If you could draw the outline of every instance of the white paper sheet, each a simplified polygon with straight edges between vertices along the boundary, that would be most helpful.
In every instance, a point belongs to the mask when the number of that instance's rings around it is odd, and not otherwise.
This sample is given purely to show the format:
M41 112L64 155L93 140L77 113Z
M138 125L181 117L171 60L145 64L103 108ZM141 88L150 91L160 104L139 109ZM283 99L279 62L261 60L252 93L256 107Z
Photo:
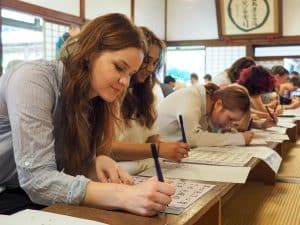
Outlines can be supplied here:
M276 173L277 173L281 163L282 159L278 153L271 148L263 146L251 146L247 147L237 146L229 146L225 147L199 147L192 150L200 151L203 150L208 151L206 150L213 151L219 151L223 152L225 151L231 154L235 153L246 154L244 153L250 154L254 157L258 158L262 160Z
M296 124L292 122L288 122L278 121L277 126L288 128L292 128L296 126Z
M273 132L280 134L286 134L287 130L287 128L283 127L275 126L273 127L269 127L271 128L266 129L266 131Z
M264 138L258 137L253 136L253 137L250 143L250 146L253 146L256 145L254 146L259 145L266 145L267 143L267 142Z
M256 139L260 140L261 139L266 141L267 142L278 142L280 143L284 141L285 140L289 140L289 138L287 134L280 134L272 132L270 132L263 130L256 129L252 129L252 130L254 134L253 139Z
M168 206L164 212L172 214L179 214L182 212L194 202L213 188L215 185L210 184L206 184L188 181L173 180L172 179L170 184L176 189L175 195L172 196L172 201ZM149 178L139 176L135 176L133 177L135 185L136 184L138 184L144 181Z
M161 167L163 175L168 178L173 178L194 180L209 181L221 182L236 183L245 183L248 175L251 168L249 167L240 167L218 166L209 165L191 164L181 163L161 162ZM155 167L151 167L145 171L138 175L145 176L156 176Z
M5 219L6 223L2 222L2 217L1 220L1 225L15 225L19 224L26 225L71 225L69 224L76 225L105 225L105 223L98 222L90 220L73 217L47 212L35 210L31 210L27 209L28 210L24 210L12 215Z
M237 153L233 152L219 151L210 151L207 149L203 149L200 151L193 149L189 152L189 157L182 160L182 162L187 163L205 164L212 165L234 166L243 166L252 158L252 154L246 152L244 153L239 152Z

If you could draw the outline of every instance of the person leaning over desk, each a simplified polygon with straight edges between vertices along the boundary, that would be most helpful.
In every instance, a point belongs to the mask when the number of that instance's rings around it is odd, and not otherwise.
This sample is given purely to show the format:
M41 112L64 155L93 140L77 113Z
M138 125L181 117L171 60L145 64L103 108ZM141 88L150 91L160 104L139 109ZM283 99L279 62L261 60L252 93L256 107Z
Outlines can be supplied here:
M142 65L140 69L133 77L121 105L121 114L124 124L124 128L120 130L117 141L114 142L112 146L112 152L116 154L116 159L122 158L132 161L120 162L120 165L127 170L130 174L134 174L148 168L153 163L153 159L151 158L150 143L156 143L159 150L159 156L170 160L179 161L184 157L188 155L188 144L181 142L162 142L158 134L157 124L155 123L157 116L156 102L154 88L156 77L162 63L162 57L165 46L163 42L151 31L145 27L141 27L146 39L149 49Z
M233 126L233 123L242 119L245 114L249 114L250 106L250 100L247 90L241 86L237 85L229 85L228 87L220 88L216 85L212 83L204 85L194 85L171 94L164 99L160 104L158 108L158 121L159 133L164 139L171 140L181 140L181 133L178 116L181 114L183 118L186 134L187 142L191 147L200 146L215 146L238 145L246 145L250 143L253 133L249 131L234 133L218 133L217 131L221 129L226 129Z
M152 178L139 185L133 186L127 185L133 182L131 177L116 164L107 154L114 136L114 130L119 120L116 115L119 109L119 103L123 92L128 87L131 76L137 72L143 60L146 50L146 43L140 29L133 25L123 14L108 14L92 20L77 37L77 41L71 41L72 47L67 44L65 51L72 49L61 61L35 61L22 63L13 71L8 72L0 78L0 185L7 188L1 194L0 208L2 213L12 212L17 209L26 208L23 204L17 205L12 204L10 209L6 209L9 203L16 201L18 197L11 199L8 190L20 187L24 190L32 202L44 205L59 203L88 205L105 209L120 209L141 215L153 215L162 210L170 203L172 194L176 191L167 183L158 182L156 178Z

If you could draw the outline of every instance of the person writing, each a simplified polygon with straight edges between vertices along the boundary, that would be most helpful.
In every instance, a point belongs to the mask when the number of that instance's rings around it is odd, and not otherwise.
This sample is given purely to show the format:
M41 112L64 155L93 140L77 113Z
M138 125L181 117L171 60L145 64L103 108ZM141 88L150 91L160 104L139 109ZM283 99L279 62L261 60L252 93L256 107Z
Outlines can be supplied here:
M132 24L128 18L121 14L108 14L90 21L71 44L64 49L69 53L60 61L40 61L25 62L13 70L8 72L0 78L0 182L2 189L0 207L2 213L11 213L33 204L48 205L56 203L77 204L85 205L107 209L121 209L137 214L147 216L154 215L165 208L171 201L171 196L175 192L174 188L167 183L159 182L155 177L135 186L127 185L132 183L131 177L108 156L118 119L119 103L123 93L129 85L130 79L138 70L146 53L146 44L139 28Z

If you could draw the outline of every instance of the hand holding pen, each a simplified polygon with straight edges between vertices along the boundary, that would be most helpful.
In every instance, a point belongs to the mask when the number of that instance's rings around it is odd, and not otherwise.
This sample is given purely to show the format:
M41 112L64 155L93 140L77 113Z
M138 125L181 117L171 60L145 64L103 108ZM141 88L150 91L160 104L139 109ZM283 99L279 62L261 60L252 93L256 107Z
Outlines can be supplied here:
M277 117L273 114L272 114L267 106L265 106L265 107L267 111L267 112L272 120L273 120L274 124L277 124Z

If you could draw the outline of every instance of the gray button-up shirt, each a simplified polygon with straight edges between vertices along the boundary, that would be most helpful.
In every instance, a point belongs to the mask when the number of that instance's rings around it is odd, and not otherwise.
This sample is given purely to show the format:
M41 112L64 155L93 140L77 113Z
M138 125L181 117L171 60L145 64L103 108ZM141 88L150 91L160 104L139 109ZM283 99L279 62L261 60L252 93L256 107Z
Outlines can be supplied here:
M0 79L0 186L8 188L11 187L21 186L33 201L37 203L47 205L55 203L60 203L79 204L83 199L85 195L88 179L83 176L72 176L59 171L57 164L62 165L60 160L63 149L61 145L62 141L62 135L58 135L61 131L61 111L60 91L62 83L63 66L61 62L55 61L50 61L39 60L30 62L18 62L9 69Z

